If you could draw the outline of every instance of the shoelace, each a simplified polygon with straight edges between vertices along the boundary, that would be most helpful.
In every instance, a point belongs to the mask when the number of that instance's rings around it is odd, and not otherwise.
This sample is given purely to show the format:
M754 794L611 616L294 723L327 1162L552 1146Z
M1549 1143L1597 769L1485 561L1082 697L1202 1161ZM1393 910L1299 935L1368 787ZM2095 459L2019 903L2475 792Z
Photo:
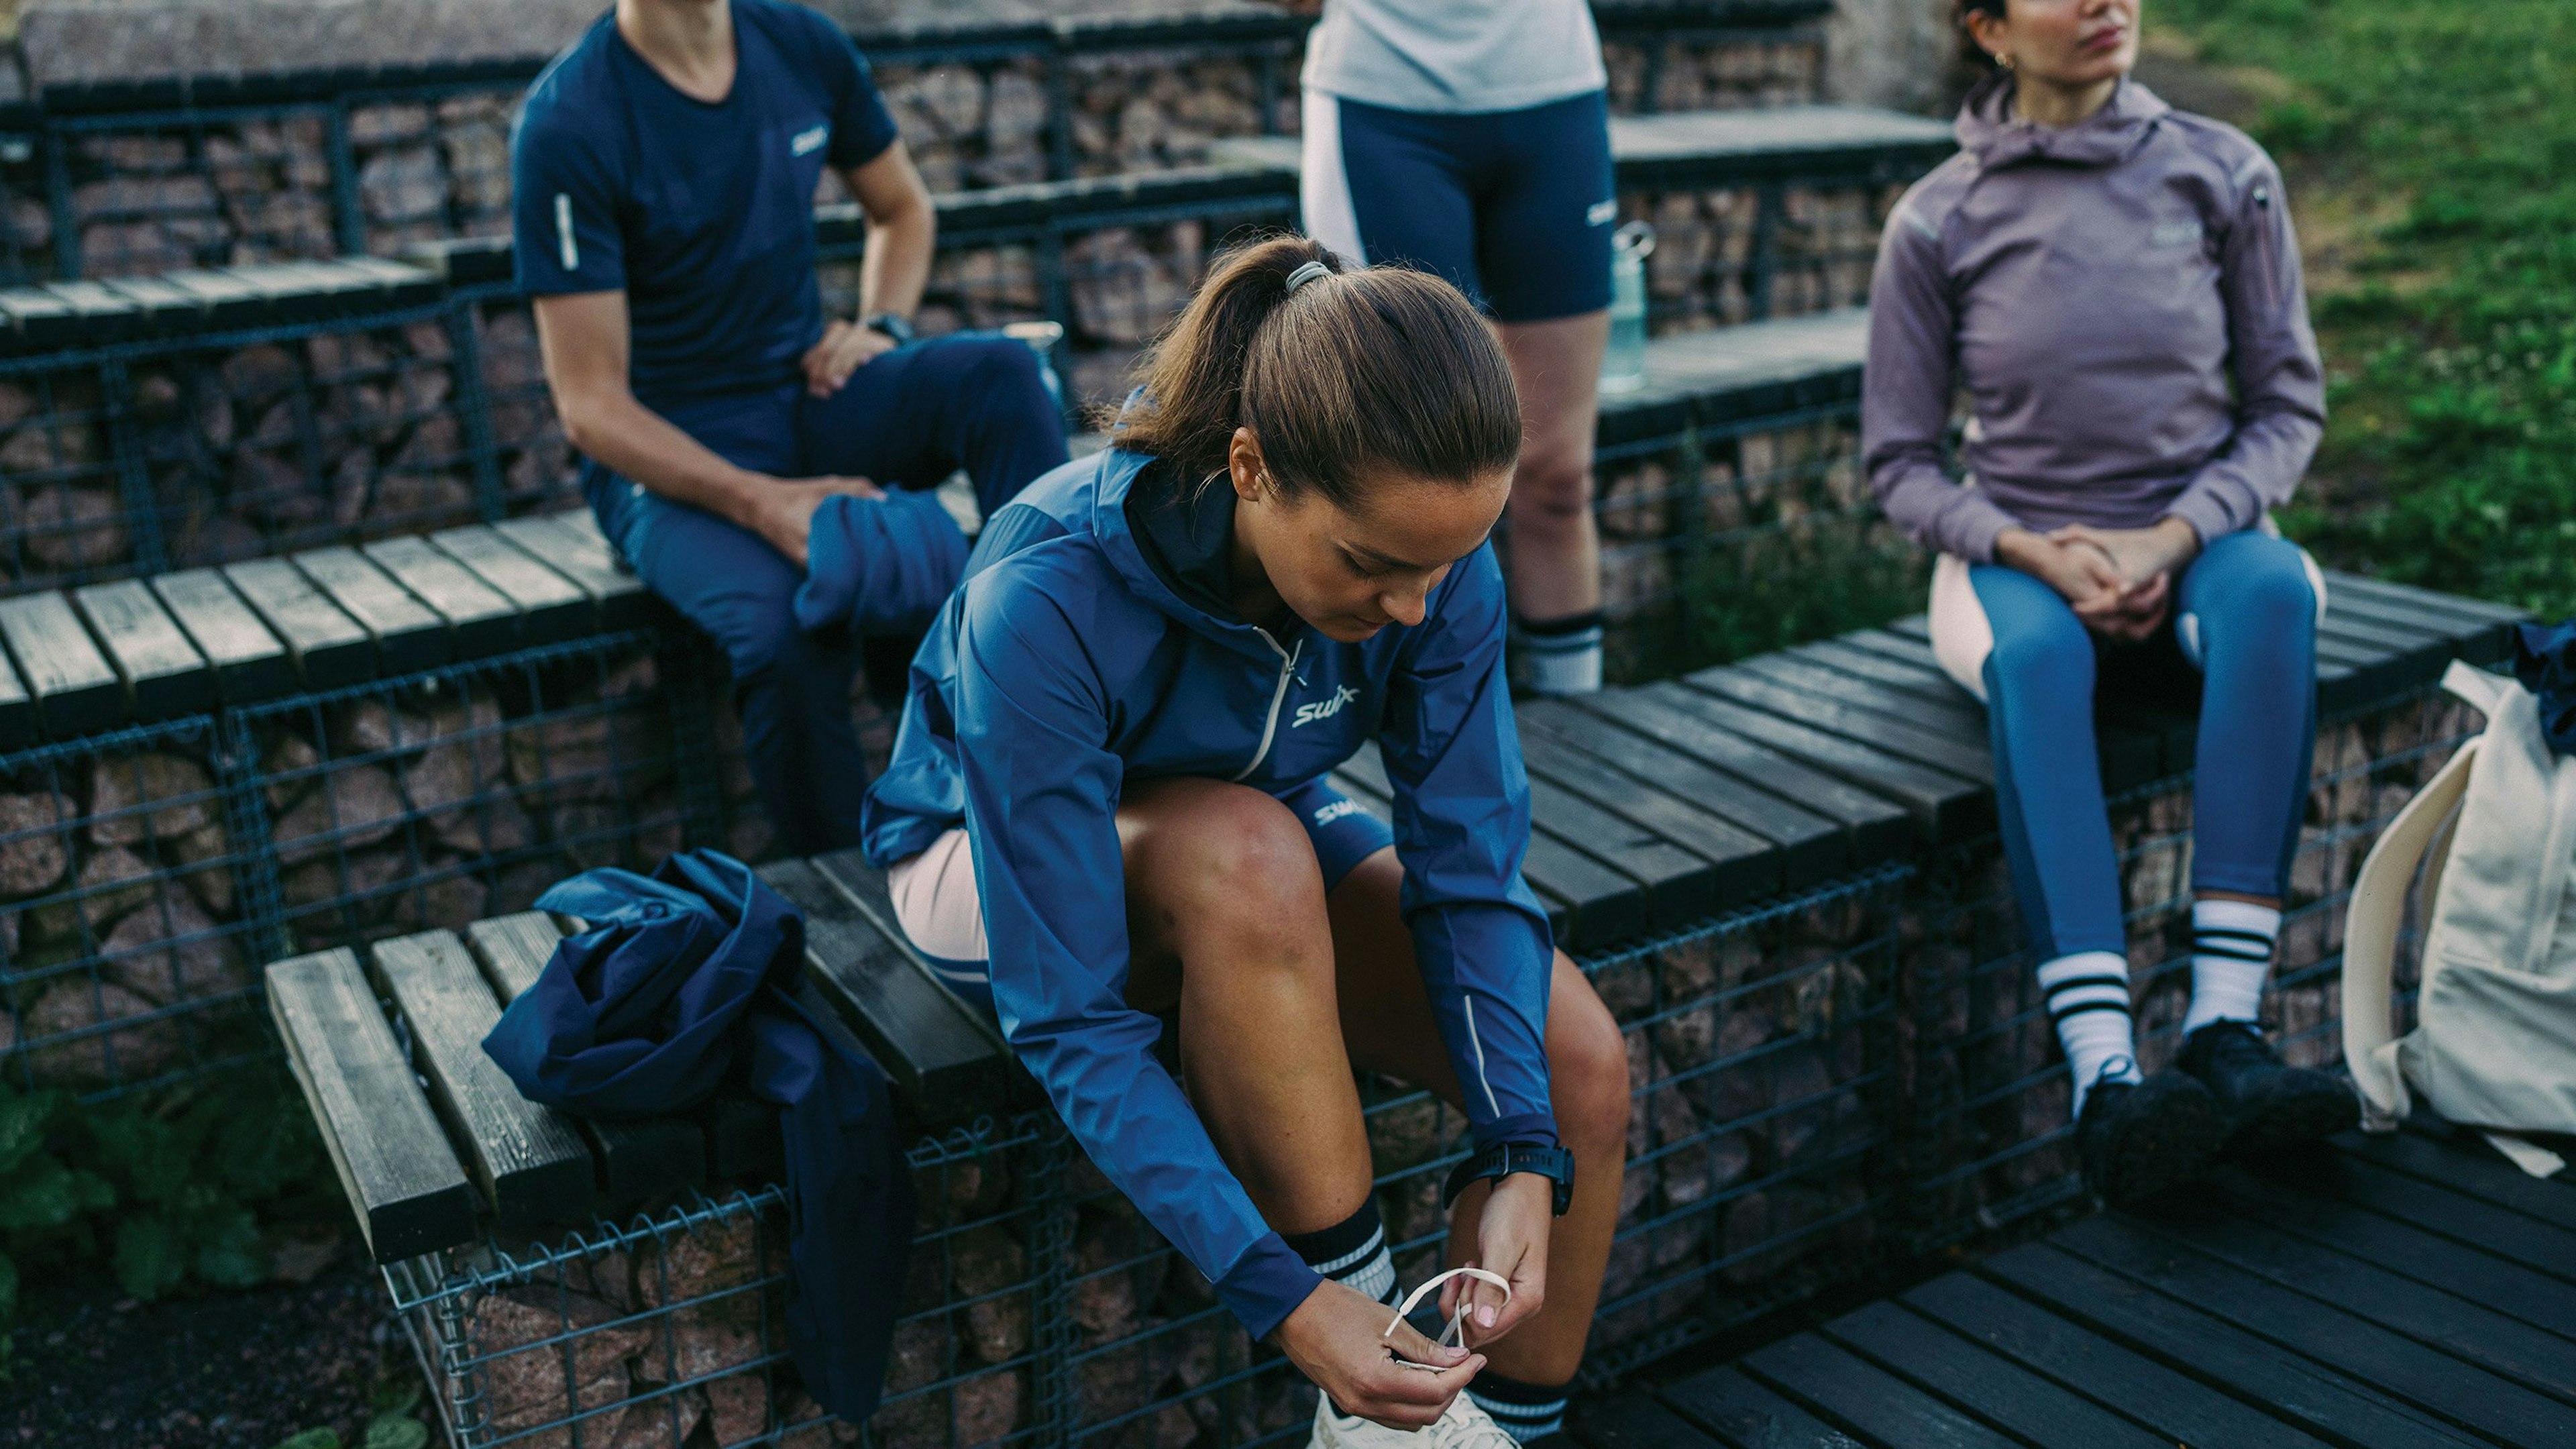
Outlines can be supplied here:
M1451 1279L1466 1276L1491 1284L1503 1290L1507 1304L1512 1293L1508 1280L1498 1274L1477 1267L1461 1267L1443 1272L1425 1281L1403 1300L1381 1337L1388 1340L1423 1298ZM1462 1292L1447 1326L1438 1342L1440 1347L1456 1347L1463 1345L1463 1322L1468 1306L1468 1296ZM1398 1356L1397 1363L1430 1372L1443 1372L1439 1366L1413 1363Z

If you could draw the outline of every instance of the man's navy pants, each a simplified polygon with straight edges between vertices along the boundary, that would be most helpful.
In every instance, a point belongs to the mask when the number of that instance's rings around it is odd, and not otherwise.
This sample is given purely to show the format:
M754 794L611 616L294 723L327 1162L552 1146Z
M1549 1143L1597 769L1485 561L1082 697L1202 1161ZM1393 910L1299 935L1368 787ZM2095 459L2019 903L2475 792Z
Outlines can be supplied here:
M868 774L849 704L862 642L844 630L804 631L790 605L804 574L763 538L702 510L662 498L594 463L585 463L583 485L601 526L650 588L718 642L729 661L750 770L784 849L802 856L856 844ZM814 400L798 385L700 400L660 410L670 422L735 465L779 477L862 476L888 487L931 488L962 466L987 518L1032 480L1068 458L1061 414L1032 350L1015 339L975 334L927 340L883 354L856 370L836 395Z

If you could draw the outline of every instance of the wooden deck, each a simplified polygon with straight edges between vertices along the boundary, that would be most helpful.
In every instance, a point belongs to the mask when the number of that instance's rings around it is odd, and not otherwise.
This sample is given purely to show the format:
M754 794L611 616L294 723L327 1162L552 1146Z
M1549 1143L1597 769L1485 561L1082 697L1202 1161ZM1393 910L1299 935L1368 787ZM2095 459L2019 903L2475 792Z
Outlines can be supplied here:
M1588 1405L1574 1427L1586 1449L2015 1449L2326 1449L2557 1449L2576 1444L2576 1182L2531 1180L2471 1140L2416 1127L2389 1138L2349 1134L2306 1157L2224 1172L2188 1202L2162 1215L2102 1214L1678 1381Z

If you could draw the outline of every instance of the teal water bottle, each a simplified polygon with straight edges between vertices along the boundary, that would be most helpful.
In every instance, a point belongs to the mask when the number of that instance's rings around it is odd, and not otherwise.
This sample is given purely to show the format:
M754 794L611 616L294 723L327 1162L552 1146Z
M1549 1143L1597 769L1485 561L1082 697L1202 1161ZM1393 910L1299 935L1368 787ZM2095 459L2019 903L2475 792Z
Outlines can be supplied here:
M1655 247L1653 227L1641 220L1626 223L1613 234L1612 279L1609 337L1599 384L1603 393L1621 393L1641 387L1645 379L1645 351L1647 336L1645 261Z

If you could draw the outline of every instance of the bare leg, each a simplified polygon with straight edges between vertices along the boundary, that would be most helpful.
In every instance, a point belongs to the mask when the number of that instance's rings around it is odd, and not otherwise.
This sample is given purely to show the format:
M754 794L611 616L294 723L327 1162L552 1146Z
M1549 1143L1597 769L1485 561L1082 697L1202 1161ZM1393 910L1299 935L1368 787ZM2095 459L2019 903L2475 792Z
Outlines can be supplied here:
M1510 593L1514 611L1525 620L1550 621L1593 612L1602 606L1598 534L1591 507L1593 442L1598 380L1609 329L1607 310L1540 322L1499 324L1497 330L1519 392L1526 434L1510 508Z
M1610 1012L1568 957L1557 952L1545 1033L1553 1104L1561 1139L1577 1158L1576 1190L1571 1208L1550 1233L1546 1297L1540 1312L1487 1351L1493 1372L1532 1384L1567 1383L1580 1365L1616 1226L1629 1113L1626 1045ZM1434 1021L1409 936L1396 907L1403 871L1390 848L1368 858L1334 889L1330 901L1343 1036L1356 1065L1423 1086L1456 1108L1464 1099ZM1454 1266L1473 1254L1473 1227L1486 1190L1482 1183L1468 1186L1453 1209L1449 1263Z
M1365 1200L1372 1183L1369 1147L1337 1012L1333 943L1319 869L1310 843L1290 810L1259 790L1217 781L1173 778L1130 788L1117 816L1124 860L1132 961L1128 998L1148 1010L1179 1003L1183 1068L1194 1105L1220 1152L1272 1227L1288 1234L1317 1232L1347 1220Z

